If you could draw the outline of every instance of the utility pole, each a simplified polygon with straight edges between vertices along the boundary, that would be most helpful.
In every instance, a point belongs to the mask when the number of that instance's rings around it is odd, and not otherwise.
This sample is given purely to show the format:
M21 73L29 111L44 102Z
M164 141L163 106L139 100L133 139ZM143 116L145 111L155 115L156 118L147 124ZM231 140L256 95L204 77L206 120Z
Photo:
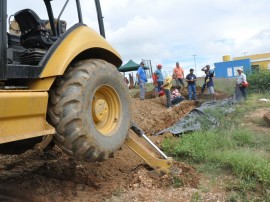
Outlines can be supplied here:
M243 52L241 53L245 56L248 52Z
M197 73L196 66L196 55L195 54L193 55L194 59L195 69L195 75Z

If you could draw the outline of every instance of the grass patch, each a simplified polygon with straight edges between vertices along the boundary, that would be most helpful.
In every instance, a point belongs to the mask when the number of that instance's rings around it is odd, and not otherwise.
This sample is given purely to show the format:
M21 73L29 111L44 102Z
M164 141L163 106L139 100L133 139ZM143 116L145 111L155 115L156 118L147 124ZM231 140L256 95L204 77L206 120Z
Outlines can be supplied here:
M266 190L261 190L261 186L257 186L256 182L252 180L242 180L237 179L227 184L226 189L229 193L227 194L226 201L252 201L256 202L263 201L268 202L269 200L269 192L268 194ZM253 190L255 192L250 192L249 190Z
M198 192L196 192L192 195L191 200L191 202L198 202L202 201L202 194Z
M183 136L179 141L172 141L169 139L165 140L162 147L170 154L179 158L191 160L196 163L215 163L221 167L232 170L240 179L254 179L261 183L266 187L270 187L270 160L265 155L254 152L254 146L256 138L250 133L244 131L246 130L237 130L236 132L228 133L219 133L215 130L213 131L204 133L198 132L188 135Z
M214 77L215 88L216 90L227 93L227 94L232 95L234 94L236 82L236 78L223 78L215 79ZM226 85L223 84L226 83Z
M182 160L189 161L196 165L203 165L199 171L209 173L214 169L219 170L229 171L236 176L239 181L236 187L231 187L232 190L237 190L237 197L232 194L227 201L233 201L240 197L245 200L249 198L248 191L254 191L256 186L260 186L265 194L270 188L270 138L269 134L262 134L257 131L254 132L243 124L243 118L245 114L261 107L269 107L270 103L264 103L256 102L261 95L257 95L255 96L251 96L248 101L243 104L237 106L235 112L226 116L222 116L216 109L215 113L215 117L220 119L220 124L218 128L211 130L207 129L207 127L200 131L189 134L182 135L181 138L175 139L165 139L162 146L165 151L170 155ZM262 123L258 122L259 126Z
M261 117L255 117L254 119L253 117L251 121L255 124L259 126L266 127L268 127L268 123Z
M173 177L173 187L176 188L182 187L184 185L183 181L179 178L177 177Z
M215 78L214 76L214 82L215 90L223 92L228 94L229 95L233 95L234 93L234 91L236 83L236 78ZM199 77L197 80L196 85L198 86L202 86L204 82L204 77ZM226 83L226 85L223 84Z
M227 151L217 152L211 157L211 161L216 162L223 166L227 169L231 169L238 177L247 181L249 180L253 180L257 181L261 183L265 186L265 188L270 186L270 170L269 172L270 164L270 160L268 159L263 155L261 155L249 149L239 149L237 150L231 150Z
M256 93L262 93L269 92L270 86L270 71L258 71L260 72L255 72L252 74L247 76L247 79L250 84L249 89L251 92Z

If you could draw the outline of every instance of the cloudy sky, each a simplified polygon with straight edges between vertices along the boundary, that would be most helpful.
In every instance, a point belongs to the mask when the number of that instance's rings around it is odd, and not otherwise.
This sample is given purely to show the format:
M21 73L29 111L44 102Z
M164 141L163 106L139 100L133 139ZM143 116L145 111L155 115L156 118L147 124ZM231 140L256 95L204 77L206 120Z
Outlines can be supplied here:
M130 58L139 63L143 59L151 60L152 66L161 63L167 72L171 73L176 61L179 61L186 71L190 68L194 68L196 63L197 74L202 73L198 70L209 63L212 67L215 62L222 61L222 55L231 55L231 57L270 52L270 4L268 0L201 0L100 0L103 14L107 40L118 50L125 64ZM38 13L43 20L47 17L44 11L43 1L29 0L24 0L23 4L16 0L9 0L8 3L11 7L8 11L10 15L19 9L30 7ZM94 0L81 0L83 12L84 22L98 31ZM74 0L71 0L62 18L67 20L69 24L76 22L77 18L76 12L71 10ZM63 0L53 1L58 14L63 4ZM30 2L30 6L26 4Z

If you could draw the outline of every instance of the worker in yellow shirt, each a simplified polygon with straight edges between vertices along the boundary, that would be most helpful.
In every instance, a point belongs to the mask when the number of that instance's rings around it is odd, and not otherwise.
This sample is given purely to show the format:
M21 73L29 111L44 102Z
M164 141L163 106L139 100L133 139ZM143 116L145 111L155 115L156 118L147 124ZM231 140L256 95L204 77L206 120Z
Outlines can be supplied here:
M171 107L171 94L170 90L172 86L172 76L167 76L165 80L163 85L162 86L162 87L164 90L166 97L167 102L166 103L166 107L169 108Z

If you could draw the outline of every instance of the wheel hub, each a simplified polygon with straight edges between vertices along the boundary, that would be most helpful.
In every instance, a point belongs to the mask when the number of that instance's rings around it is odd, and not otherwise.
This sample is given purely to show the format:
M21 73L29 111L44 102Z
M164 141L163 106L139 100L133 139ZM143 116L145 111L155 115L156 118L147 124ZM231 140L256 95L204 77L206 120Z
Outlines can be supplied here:
M108 105L106 101L107 100L101 99L96 99L98 100L94 100L93 109L93 113L94 121L99 122L106 120L106 119L108 116Z
M119 122L121 114L121 103L119 97L117 93L114 89L113 87L105 85L97 89L94 95L92 105L92 115L95 127L102 135L107 136L111 136L119 124Z

